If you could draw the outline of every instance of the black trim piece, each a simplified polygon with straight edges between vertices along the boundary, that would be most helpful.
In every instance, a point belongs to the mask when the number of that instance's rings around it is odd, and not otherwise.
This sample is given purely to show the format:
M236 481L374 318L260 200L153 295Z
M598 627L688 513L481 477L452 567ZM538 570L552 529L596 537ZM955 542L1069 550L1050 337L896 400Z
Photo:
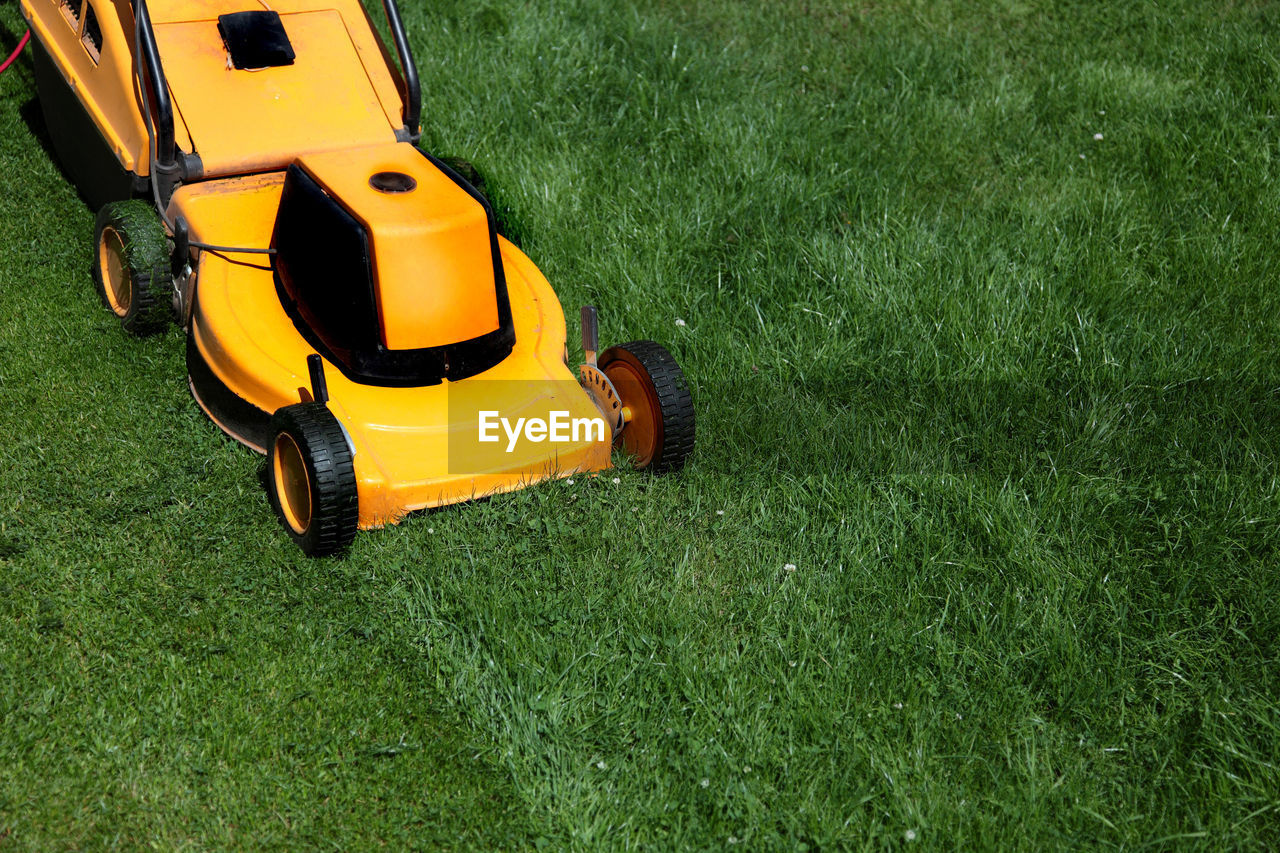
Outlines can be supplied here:
M278 13L274 11L253 10L225 14L218 16L218 28L235 69L255 69L291 65L295 61L296 55Z
M296 162L287 170L272 236L276 278L286 295L281 304L294 308L303 326L325 345L323 351L337 364L359 372L378 372L375 366L360 368L361 354L374 352L382 343L368 229Z
M418 186L415 179L404 173L396 171L383 171L374 174L369 180L369 185L375 190L388 194L397 194L411 192Z
M500 328L470 340L434 347L406 350L390 350L379 345L372 350L350 352L345 360L328 347L305 323L283 289L277 274L277 292L286 313L305 340L351 381L360 384L387 387L420 387L440 384L442 380L459 381L487 370L503 361L514 349L514 335L507 329Z
M32 59L37 92L47 128L59 160L67 176L95 212L107 203L146 195L150 187L148 179L125 169L74 91L67 83L39 38L32 38Z
M170 271L173 278L178 280L183 274L184 269L191 261L189 224L183 216L179 215L174 218L171 226L172 232L173 248L171 254Z
M192 389L198 401L221 428L239 441L264 452L269 436L270 413L260 409L238 395L217 377L201 355L192 332L186 336L186 366Z
M198 181L204 179L203 164L201 158L197 153L190 153L179 151L180 167L181 175L183 182L189 183Z

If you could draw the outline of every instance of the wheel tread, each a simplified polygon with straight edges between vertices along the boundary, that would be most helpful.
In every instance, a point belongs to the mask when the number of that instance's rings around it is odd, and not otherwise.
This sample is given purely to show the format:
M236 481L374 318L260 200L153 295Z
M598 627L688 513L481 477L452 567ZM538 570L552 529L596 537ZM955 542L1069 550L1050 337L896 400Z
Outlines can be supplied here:
M107 305L106 285L100 265L99 245L104 228L110 226L120 235L133 286L132 305L127 315L121 319L122 326L131 334L140 337L155 334L168 326L171 314L171 274L168 243L163 226L153 207L142 200L133 199L108 203L98 211L95 227L93 274L99 297Z
M649 467L656 473L672 472L681 469L694 448L696 436L695 413L691 393L685 376L675 359L665 347L651 340L641 340L621 344L611 348L601 355L602 368L614 350L624 350L632 355L649 376L657 396L662 422L662 441Z
M299 445L307 462L314 489L312 500L312 520L306 532L298 534L283 520L273 484L268 483L268 494L273 508L289 533L304 551L311 556L325 556L342 552L352 543L358 528L358 496L352 454L345 434L335 416L321 403L311 402L288 406L277 411L271 421L272 451L274 453L274 437L287 431Z

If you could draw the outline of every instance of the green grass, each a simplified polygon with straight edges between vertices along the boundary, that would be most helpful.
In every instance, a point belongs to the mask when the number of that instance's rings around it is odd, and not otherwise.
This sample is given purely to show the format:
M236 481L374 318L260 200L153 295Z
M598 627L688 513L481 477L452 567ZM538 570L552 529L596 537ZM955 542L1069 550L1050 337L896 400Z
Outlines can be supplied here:
M346 558L308 562L279 530L256 483L257 458L221 436L188 399L179 333L132 341L97 303L88 274L92 218L44 149L28 61L0 83L0 760L0 847L493 847L829 849L915 845L937 848L1273 848L1280 845L1279 470L1280 5L1265 3L805 2L451 2L405 10L424 85L424 147L475 161L507 223L570 307L597 303L605 342L648 337L670 345L695 388L700 447L684 474L554 483L361 535ZM21 26L12 5L0 12L0 41L11 46Z

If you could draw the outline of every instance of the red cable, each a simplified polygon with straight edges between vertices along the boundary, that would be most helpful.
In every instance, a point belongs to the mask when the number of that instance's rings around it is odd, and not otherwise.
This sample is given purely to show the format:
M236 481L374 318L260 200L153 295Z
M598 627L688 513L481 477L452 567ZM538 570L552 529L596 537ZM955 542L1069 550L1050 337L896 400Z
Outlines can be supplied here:
M10 65L14 62L28 42L30 34L29 28L22 37L18 45L5 61L0 66L0 74L8 69Z

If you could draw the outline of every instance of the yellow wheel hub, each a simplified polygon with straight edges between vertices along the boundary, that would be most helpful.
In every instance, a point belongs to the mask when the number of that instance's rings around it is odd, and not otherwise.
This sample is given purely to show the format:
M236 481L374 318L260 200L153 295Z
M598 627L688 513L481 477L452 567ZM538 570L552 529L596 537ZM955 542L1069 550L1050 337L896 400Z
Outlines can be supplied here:
M99 264L103 278L104 290L110 307L117 316L122 318L128 315L133 299L133 289L121 236L114 228L108 226L103 230L98 248L99 254Z
M635 457L636 468L644 468L650 463L661 448L662 434L661 410L653 385L634 366L620 360L609 363L604 372L615 388L623 404L619 419L624 426L621 432L621 442L624 449Z
M308 474L301 450L294 439L287 433L281 433L275 439L273 451L273 481L283 516L292 529L300 536L306 532L311 523L312 515L311 491Z

